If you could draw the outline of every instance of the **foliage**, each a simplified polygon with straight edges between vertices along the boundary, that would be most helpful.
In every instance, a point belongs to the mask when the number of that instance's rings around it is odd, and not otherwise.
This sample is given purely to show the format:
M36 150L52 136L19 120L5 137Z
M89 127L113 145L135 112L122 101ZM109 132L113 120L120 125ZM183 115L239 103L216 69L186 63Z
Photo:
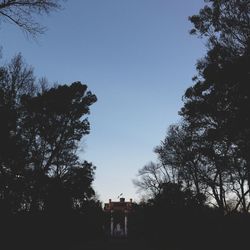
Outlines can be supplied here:
M0 92L1 133L0 154L1 201L4 205L0 208L13 213L20 211L37 211L50 209L60 211L65 206L71 209L77 205L82 206L84 201L91 199L94 195L94 191L91 186L93 181L95 168L91 163L79 161L76 151L83 136L89 133L90 128L88 120L85 116L89 114L89 108L96 100L96 96L87 90L87 86L77 82L70 85L63 85L45 89L40 87L36 84L32 69L23 63L22 57L18 54L9 65L1 67Z
M221 169L220 171L226 178L222 183L229 182L231 187L235 191L235 183L241 178L238 188L242 191L236 190L238 201L242 201L243 211L248 211L249 207L245 198L250 191L246 190L245 182L246 178L250 186L250 169L249 165L250 137L250 119L248 110L250 93L248 85L249 83L249 74L250 56L249 52L250 44L250 28L249 24L250 14L250 1L233 1L208 1L212 4L204 7L199 14L190 18L195 27L194 31L202 36L207 36L209 49L206 56L197 64L198 76L195 80L195 84L186 91L184 98L184 106L180 113L197 131L201 131L204 140L214 147L216 145L216 152L218 161L217 166Z
M247 213L250 207L249 189L250 185L250 119L248 107L250 106L249 78L250 72L250 28L249 24L250 18L250 1L222 0L208 0L206 5L200 10L199 14L191 16L190 20L194 26L190 33L207 39L207 53L197 64L197 75L193 79L195 84L187 89L183 98L184 104L179 114L184 118L180 124L170 126L166 136L159 146L154 150L158 157L158 162L143 168L139 171L139 180L135 183L145 190L150 190L149 182L156 184L154 190L160 191L165 183L182 184L184 188L190 189L195 193L206 197L207 204L211 204L219 208L222 214L237 210Z

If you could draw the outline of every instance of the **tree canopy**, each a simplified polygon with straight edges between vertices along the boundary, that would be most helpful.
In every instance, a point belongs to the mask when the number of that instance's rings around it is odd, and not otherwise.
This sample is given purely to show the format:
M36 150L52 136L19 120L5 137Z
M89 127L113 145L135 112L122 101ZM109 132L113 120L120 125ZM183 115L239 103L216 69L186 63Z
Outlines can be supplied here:
M145 167L139 172L144 177L138 182L141 187L148 189L146 176L150 176L151 183L157 183L158 190L166 182L181 183L184 188L190 189L198 195L203 194L207 199L207 204L212 204L220 209L223 214L233 210L249 211L250 203L249 189L250 185L250 125L249 106L250 94L249 90L250 74L250 1L222 0L208 0L199 13L189 18L194 27L190 33L207 40L207 54L197 62L197 75L193 78L194 84L187 89L183 97L184 104L180 111L183 121L179 124L170 126L166 136L159 146L154 150L158 156L158 162L153 166L158 166L144 172ZM155 182L160 179L160 183Z
M82 200L91 199L94 195L94 191L91 186L93 179L95 167L90 163L80 161L76 151L83 136L89 133L90 127L87 117L90 111L89 107L97 101L96 96L86 89L88 87L80 82L75 82L70 85L60 85L50 88L42 88L36 83L32 68L26 65L23 61L21 55L17 55L8 65L1 67L0 72L0 104L1 126L0 158L1 200L9 211L16 212L20 210L30 211L31 210L42 210L49 206L46 203L53 200L54 204L58 206L59 201L55 203L57 197L64 195L68 196L60 199L63 201L70 200L70 208L82 204ZM55 198L49 198L50 195Z

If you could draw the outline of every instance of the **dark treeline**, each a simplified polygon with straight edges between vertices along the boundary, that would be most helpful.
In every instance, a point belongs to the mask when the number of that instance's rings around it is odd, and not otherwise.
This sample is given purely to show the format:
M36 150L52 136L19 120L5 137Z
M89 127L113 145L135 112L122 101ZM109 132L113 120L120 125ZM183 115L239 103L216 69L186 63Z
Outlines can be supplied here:
M134 183L146 194L146 199L139 204L135 204L133 212L129 216L129 237L146 239L151 241L155 248L170 249L241 249L245 245L249 246L248 239L250 200L250 92L249 86L250 78L250 0L206 0L206 5L198 14L189 18L194 27L190 33L206 39L207 45L207 54L197 62L197 74L193 79L193 86L187 89L183 97L183 106L180 111L181 121L170 126L165 137L155 149L159 161L150 163L139 170L138 178ZM103 235L102 229L105 221L100 203L96 197L92 184L96 168L92 163L80 160L78 152L83 136L90 132L90 125L87 118L91 105L97 101L96 96L87 90L87 86L78 81L68 85L49 85L45 79L36 80L32 68L25 64L21 55L17 55L8 64L0 66L0 222L1 248L6 249L64 249L70 249L79 242L97 238ZM36 1L0 1L0 17L9 20L34 37L44 30L33 18L33 14L44 14L60 7L57 0Z
M87 86L80 82L64 85L50 85L45 78L37 80L33 72L33 68L25 64L20 53L8 63L0 66L0 242L0 249L60 249L73 247L79 241L84 241L97 237L101 234L103 222L101 205L96 196L92 185L96 168L89 162L80 160L78 152L81 147L81 138L90 132L90 125L87 118L92 104L96 102L96 96L87 90ZM0 24L4 26L5 22L12 23L29 37L36 38L45 31L45 27L36 18L40 15L45 15L61 8L61 0L27 0L23 1L9 0L0 0Z
M21 55L17 55L10 63L0 68L0 115L1 119L0 138L0 205L1 235L5 235L2 239L7 240L6 245L17 244L21 246L22 240L27 248L29 241L35 250L43 244L55 242L58 246L78 237L82 239L97 235L102 223L100 202L96 199L92 184L94 177L95 166L88 162L80 160L77 153L82 137L90 132L90 127L87 117L90 106L97 101L96 96L87 90L87 86L79 82L75 82L70 85L56 85L50 88L44 78L36 82L32 69L23 62Z
M249 246L248 239L250 199L250 111L250 1L222 0L209 0L204 8L200 10L199 14L192 16L190 20L194 26L190 33L206 39L207 43L207 54L197 62L197 74L193 79L194 85L187 89L183 97L184 104L180 112L182 118L181 122L170 126L166 136L154 150L158 157L157 163L152 162L140 169L135 184L151 198L138 208L139 214L144 213L145 218L141 218L142 231L144 235L151 234L157 241L167 245L173 243L178 246L202 249L226 249L231 248L238 249L244 245Z

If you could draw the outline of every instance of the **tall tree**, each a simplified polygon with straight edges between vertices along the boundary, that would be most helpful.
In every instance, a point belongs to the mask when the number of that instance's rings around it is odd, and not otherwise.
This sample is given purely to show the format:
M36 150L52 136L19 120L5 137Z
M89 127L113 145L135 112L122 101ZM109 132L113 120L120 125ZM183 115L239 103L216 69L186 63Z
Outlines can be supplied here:
M75 196L70 189L74 190L75 193L79 193L73 184L70 187L69 183L81 183L82 197L87 198L94 194L91 184L93 180L93 173L94 168L91 163L82 162L78 159L77 150L79 143L84 135L89 133L90 128L88 120L85 116L89 114L89 108L96 100L96 96L87 90L87 86L79 82L76 82L70 85L63 85L50 88L41 88L36 84L32 69L24 64L21 56L17 55L9 65L1 68L0 87L0 98L1 126L0 159L1 197L2 200L7 202L15 211L22 209L30 210L28 209L39 210L44 206L51 189L70 194L71 205L73 206L73 197ZM11 203L16 202L16 207Z
M185 94L184 105L180 113L189 122L195 127L203 131L204 139L221 145L226 142L237 154L239 159L242 158L246 161L246 166L249 186L250 184L250 160L249 156L250 148L250 118L248 110L250 97L249 87L250 63L250 1L222 0L223 1L210 0L206 6L202 9L198 15L194 15L190 19L194 25L194 29L190 32L208 38L208 51L205 57L197 63L198 76L194 78L195 84L187 90Z
M20 54L12 60L10 64L0 68L0 113L1 117L0 130L0 158L1 192L1 198L4 202L3 209L6 205L6 211L11 211L13 208L16 209L20 200L23 185L23 180L22 178L24 169L27 162L27 146L22 136L22 130L18 123L22 119L22 115L20 109L21 96L24 94L28 94L32 96L34 92L34 82L35 80L32 68L26 65L23 61Z
M249 23L250 23L250 0L205 0L206 4L200 11L198 15L194 15L189 18L194 26L190 33L193 34L208 38L207 42L209 47L214 47L220 45L223 47L228 48L232 55L240 55L244 54L246 50L249 45L250 27Z

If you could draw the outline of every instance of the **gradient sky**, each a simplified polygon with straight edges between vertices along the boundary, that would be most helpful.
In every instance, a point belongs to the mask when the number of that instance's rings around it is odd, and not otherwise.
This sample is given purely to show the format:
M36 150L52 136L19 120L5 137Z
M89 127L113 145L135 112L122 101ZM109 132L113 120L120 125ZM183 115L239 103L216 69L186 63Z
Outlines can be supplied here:
M192 26L188 20L188 16L196 14L203 5L203 0L74 0L69 0L63 4L63 10L52 13L48 16L40 18L40 22L48 28L47 32L35 41L29 39L15 26L4 23L0 23L0 44L3 48L3 56L1 63L7 61L17 53L21 52L27 63L34 66L36 76L41 77L46 76L51 83L55 82L64 84L79 81L87 84L89 88L98 98L98 102L91 107L91 114L89 118L91 125L91 133L84 139L83 146L84 152L80 153L81 158L90 161L97 166L96 175L94 186L100 199L105 202L110 198L115 199L122 192L125 198L140 199L132 182L136 175L138 170L150 161L155 161L153 150L164 137L168 126L179 120L178 113L182 104L181 98L186 88L192 84L191 78L195 73L195 62L205 53L204 42L188 34Z

